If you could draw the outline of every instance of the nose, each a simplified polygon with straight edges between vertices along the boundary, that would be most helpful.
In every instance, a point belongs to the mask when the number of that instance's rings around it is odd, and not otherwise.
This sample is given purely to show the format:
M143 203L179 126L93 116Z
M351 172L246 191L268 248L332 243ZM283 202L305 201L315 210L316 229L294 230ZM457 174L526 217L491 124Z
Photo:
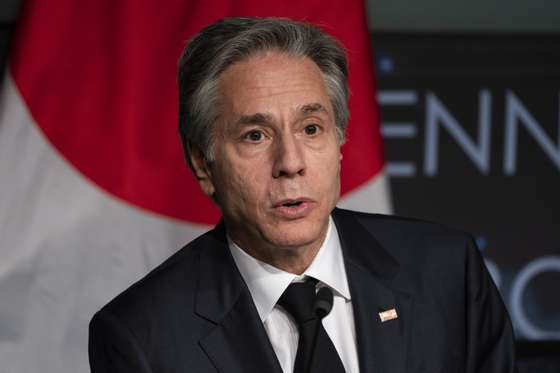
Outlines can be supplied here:
M303 176L305 173L305 164L303 144L302 145L292 133L284 133L278 140L275 149L273 168L273 178L288 177L290 178L298 175Z

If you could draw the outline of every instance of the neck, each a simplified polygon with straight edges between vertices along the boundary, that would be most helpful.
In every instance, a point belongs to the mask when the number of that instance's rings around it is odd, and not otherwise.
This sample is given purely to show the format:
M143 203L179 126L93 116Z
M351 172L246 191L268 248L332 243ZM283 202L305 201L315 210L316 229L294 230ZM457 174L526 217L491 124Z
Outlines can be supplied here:
M273 245L269 243L260 242L255 245L233 234L230 237L239 247L249 255L260 261L268 264L283 271L299 275L303 274L313 261L319 251L325 240L328 227L327 224L321 235L321 239L307 244L295 246L283 246Z
M261 261L287 272L300 275L309 267L318 252L320 248L320 245L313 245L315 246L290 248L279 248L264 252L257 252L249 250L245 250L250 255Z

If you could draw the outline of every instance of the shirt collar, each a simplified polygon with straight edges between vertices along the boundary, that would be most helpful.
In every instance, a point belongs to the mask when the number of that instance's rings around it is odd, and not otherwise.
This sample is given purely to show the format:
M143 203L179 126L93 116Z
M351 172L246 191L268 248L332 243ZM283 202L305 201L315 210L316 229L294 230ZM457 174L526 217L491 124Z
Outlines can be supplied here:
M346 301L350 301L350 293L343 258L339 237L335 225L329 216L329 224L325 240L311 264L304 273L300 276L284 271L261 261L249 255L228 237L228 244L235 262L244 280L248 287L258 312L262 322L264 322L285 290L292 282L301 280L306 276L314 277L323 284L330 287L336 295L344 297Z

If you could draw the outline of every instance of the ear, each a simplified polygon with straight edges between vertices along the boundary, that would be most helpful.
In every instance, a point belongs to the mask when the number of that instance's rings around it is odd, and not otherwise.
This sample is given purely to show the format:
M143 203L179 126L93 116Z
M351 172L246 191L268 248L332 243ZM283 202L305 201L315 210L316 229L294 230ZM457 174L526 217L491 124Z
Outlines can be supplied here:
M215 191L213 183L211 170L207 161L202 151L196 147L192 147L190 154L190 161L195 177L196 177L203 192L210 197L213 198Z

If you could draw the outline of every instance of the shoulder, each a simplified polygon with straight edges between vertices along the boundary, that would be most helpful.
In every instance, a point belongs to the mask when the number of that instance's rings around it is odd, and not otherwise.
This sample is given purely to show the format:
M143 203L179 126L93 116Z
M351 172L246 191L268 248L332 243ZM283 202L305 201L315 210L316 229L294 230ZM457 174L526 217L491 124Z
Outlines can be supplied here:
M179 369L176 367L204 366L209 364L203 352L198 346L199 339L210 331L214 324L196 315L195 308L199 274L199 264L204 251L213 247L221 249L222 241L216 237L216 229L201 236L184 247L144 277L112 300L93 316L89 326L89 343L90 361L98 368L110 362L126 360L127 371L148 372L154 367L160 367L154 370Z
M119 294L102 308L97 314L94 320L102 315L113 318L114 320L128 324L142 323L146 320L157 320L161 316L174 309L193 309L194 297L198 274L198 265L200 254L212 239L216 232L210 231L187 244L141 279Z
M429 242L432 245L439 242L450 243L464 242L472 240L472 236L468 233L444 224L417 219L393 215L376 214L340 209L337 208L333 213L340 218L345 219L354 219L379 241L383 241L389 243L392 241L413 241L417 243Z
M351 220L363 227L376 242L404 267L437 271L452 268L464 267L466 261L473 255L479 255L473 237L468 233L439 223L391 215L374 214L338 209L332 213L339 218Z

